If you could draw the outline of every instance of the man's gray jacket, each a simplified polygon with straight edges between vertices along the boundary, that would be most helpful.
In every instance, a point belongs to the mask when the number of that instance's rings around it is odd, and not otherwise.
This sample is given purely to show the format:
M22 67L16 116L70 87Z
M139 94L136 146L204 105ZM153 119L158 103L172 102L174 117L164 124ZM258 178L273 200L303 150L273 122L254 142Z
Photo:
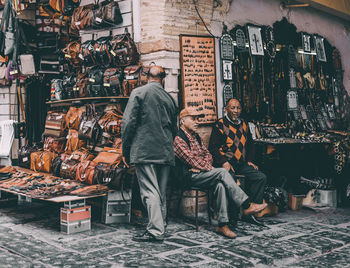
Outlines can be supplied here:
M130 97L123 116L121 134L122 132L123 153L124 157L132 164L163 164L174 165L175 161L173 144L173 140L177 131L177 107L171 95L165 91L159 82L151 82L146 85L133 90Z

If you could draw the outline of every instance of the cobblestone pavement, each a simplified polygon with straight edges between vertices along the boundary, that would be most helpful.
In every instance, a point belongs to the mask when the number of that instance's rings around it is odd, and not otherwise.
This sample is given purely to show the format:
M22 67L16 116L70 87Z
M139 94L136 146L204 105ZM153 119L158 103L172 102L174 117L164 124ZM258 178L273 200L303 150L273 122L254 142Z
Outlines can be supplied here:
M131 240L132 236L143 229L144 225L139 223L127 224L115 224L105 225L100 223L97 217L93 218L91 231L82 233L67 235L59 232L59 207L41 203L26 204L22 205L2 203L0 207L0 267L125 267L318 267L350 267L350 209L343 209L331 210L316 213L308 210L282 212L277 217L265 218L266 228L240 222L235 230L239 237L233 241L214 234L215 226L202 225L198 233L192 226L180 220L172 219L167 229L167 238L163 244L143 243L136 243Z

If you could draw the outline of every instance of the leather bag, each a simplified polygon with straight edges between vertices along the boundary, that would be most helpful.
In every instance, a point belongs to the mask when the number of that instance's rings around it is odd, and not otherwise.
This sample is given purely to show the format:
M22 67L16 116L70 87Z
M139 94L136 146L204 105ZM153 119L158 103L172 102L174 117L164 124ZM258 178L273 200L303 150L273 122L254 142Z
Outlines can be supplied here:
M57 177L60 177L60 173L61 165L64 160L68 159L69 155L67 154L62 154L58 156L54 159L54 160L52 164L52 174Z
M95 140L99 136L101 129L98 123L98 117L95 111L95 107L93 104L89 104L87 105L86 106L86 110L82 117L81 122L79 128L79 137L80 139L84 139Z
M76 180L82 182L82 183L91 184L89 185L95 184L94 177L95 168L96 164L92 161L86 160L84 160L78 164L76 174Z
M123 67L137 64L139 59L139 54L137 50L136 45L133 39L131 38L130 33L126 32L124 34L118 35L113 38L111 42L111 53L113 57L113 61L115 66L118 67Z
M52 163L54 159L55 159L57 155L53 152L45 151L39 151L37 152L33 152L31 155L31 170L35 171L36 172L44 172L49 173L51 170Z
M122 85L122 95L125 96L130 96L132 90L138 86L140 76L141 68L143 66L139 65L131 65L133 66L129 66L124 69L124 74L125 78Z
M92 66L96 65L95 52L95 45L96 41L94 40L88 40L84 42L81 47L81 52L83 60L83 65L86 67Z
M121 135L121 127L122 117L122 113L115 109L105 113L105 115L99 120L99 124L102 128L103 126L104 131L110 134L112 134L118 137L119 136Z
M84 160L91 160L95 158L95 156L89 152L86 148L81 148L79 149L74 151L70 157L73 160L80 162Z
M89 73L89 78L88 91L90 96L93 97L103 97L107 95L107 93L103 85L103 82L104 70L99 67L94 67L96 68L91 69Z
M91 28L91 18L92 14L91 12L94 5L92 4L88 4L90 5L80 6L79 7L74 9L70 26L72 31L77 31L89 28L90 26Z
M108 1L99 2L95 5L94 6L92 10L92 17L91 21L92 27L97 28L113 25L120 24L123 20L119 7L118 3L112 0L111 1L107 0Z
M94 57L96 61L96 65L97 64L106 68L110 66L112 62L112 56L110 52L111 46L111 42L110 44L111 37L109 36L106 36L98 38L94 44Z
M43 149L47 151L50 151L60 154L64 152L66 143L66 139L64 138L60 138L46 137L44 143Z
M79 97L79 91L75 90L74 91L74 87L76 83L76 76L73 74L65 76L64 76L62 81L62 85L65 93L65 98L70 99Z
M22 147L21 147L18 152L18 158L19 166L25 168L29 169L31 165L30 166L31 160L31 153L35 152L39 150L39 146L35 145L31 146L30 145L26 145Z
M68 158L62 162L60 170L60 175L62 178L75 179L76 175L76 172L78 165L81 162Z
M118 164L122 162L122 155L121 150L115 149L116 148L105 147L102 152L99 153L93 161L94 162L97 164L100 163L114 164L118 163Z
M81 118L83 113L83 109L82 108L70 107L66 115L66 125L69 129L73 129L77 130L79 129L80 121Z
M104 86L108 92L108 95L113 96L117 96L121 94L121 89L122 73L121 69L117 68L109 68L105 70L104 75Z
M89 97L87 88L88 84L88 77L87 73L79 73L77 77L77 81L74 87L77 92L78 90L79 97Z
M78 68L82 65L82 60L79 56L81 52L81 43L78 41L71 41L62 51L64 54L65 52L65 58L73 67Z
M86 142L82 140L80 140L78 135L78 131L74 129L69 129L69 132L67 136L67 140L66 145L65 152L70 154L76 150L77 150L85 146L86 144Z

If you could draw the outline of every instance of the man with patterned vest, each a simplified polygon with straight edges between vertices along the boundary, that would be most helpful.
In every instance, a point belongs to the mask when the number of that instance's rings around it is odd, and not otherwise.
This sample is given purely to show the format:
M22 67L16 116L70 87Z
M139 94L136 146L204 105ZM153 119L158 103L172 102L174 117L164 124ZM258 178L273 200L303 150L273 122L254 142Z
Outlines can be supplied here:
M259 168L252 162L254 151L251 134L245 121L240 118L241 112L242 110L240 102L236 99L231 99L227 104L225 108L225 113L223 118L219 119L215 127L213 128L209 143L209 151L213 156L214 166L225 168L234 177L235 173L245 176L245 185L244 189L252 202L259 204L263 203L263 196L266 183L266 175L257 169Z

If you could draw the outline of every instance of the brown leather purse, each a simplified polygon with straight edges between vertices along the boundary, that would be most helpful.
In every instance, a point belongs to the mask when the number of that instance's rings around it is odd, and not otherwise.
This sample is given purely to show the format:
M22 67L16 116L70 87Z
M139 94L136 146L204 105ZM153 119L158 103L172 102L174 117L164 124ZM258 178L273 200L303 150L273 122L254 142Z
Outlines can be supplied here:
M76 175L76 171L79 163L80 162L69 158L65 160L64 160L61 165L60 172L60 176L64 178L73 179L75 179Z
M52 151L58 154L60 154L64 152L66 143L66 139L64 138L60 138L46 137L44 142L43 149L47 151Z
M125 79L123 80L122 87L122 95L125 96L130 96L131 93L133 89L137 87L139 83L140 74L141 70L141 66L139 65L133 65L131 66L127 66L124 70Z
M77 31L85 29L90 27L91 25L92 9L94 5L95 4L88 4L90 5L80 6L77 8L75 8L73 13L71 22L70 27L72 31Z
M83 147L85 147L86 143L85 141L81 140L79 140L78 131L73 129L70 129L68 134L67 139L66 145L65 152L70 154L75 151Z
M62 50L63 53L65 53L65 58L70 62L72 66L77 68L81 66L82 64L82 60L79 56L79 55L81 52L81 43L78 41L72 41L63 49Z
M115 109L114 109L107 112L103 115L99 121L99 124L102 128L103 126L104 131L110 134L112 134L116 136L120 136L121 132L122 113L119 111Z
M94 176L95 168L96 164L92 161L87 160L83 160L82 162L78 164L76 174L76 180L87 184L95 184L94 180Z
M94 159L94 155L89 152L86 148L81 148L79 149L74 151L71 156L70 158L76 161L80 161L79 162L86 160L90 160Z
M52 163L56 156L57 156L54 152L44 151L39 151L31 154L31 169L36 172L44 172L49 173L51 170Z
M108 147L104 147L103 151L99 153L95 159L92 161L96 163L96 164L101 163L114 164L118 163L119 164L122 160L122 156L121 149L112 148Z
M79 91L79 97L87 97L88 95L87 84L88 86L88 77L87 73L79 73L77 77L77 81L75 85L75 90Z
M78 130L79 128L80 120L84 111L83 110L82 108L70 107L66 115L66 125L69 129L73 129Z

